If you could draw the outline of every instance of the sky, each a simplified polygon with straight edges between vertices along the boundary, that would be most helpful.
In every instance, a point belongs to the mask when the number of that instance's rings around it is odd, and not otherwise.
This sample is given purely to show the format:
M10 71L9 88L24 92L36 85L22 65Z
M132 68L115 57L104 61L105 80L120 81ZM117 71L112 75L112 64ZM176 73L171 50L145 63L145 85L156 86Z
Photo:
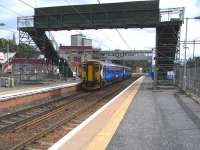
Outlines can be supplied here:
M150 50L155 47L155 28L147 28L143 29L119 29L120 33L121 33L128 44L128 46L125 44L118 34L115 29L111 30L109 29L101 30L67 31L52 32L53 35L58 44L66 45L70 45L70 37L72 34L76 34L80 33L84 34L88 38L93 39L93 46L105 50L121 49L124 50L132 49L139 50ZM34 9L32 7L44 7L57 6L74 4L78 5L79 4L94 4L99 2L96 0L22 0L32 6L30 7L20 2L20 0L0 0L0 23L5 23L5 26L0 26L0 38L7 38L11 39L13 35L13 31L16 35L16 39L18 39L17 22L17 17L22 16L32 16L34 13ZM185 18L188 17L193 18L191 17L200 16L200 0L160 0L160 8L166 8L185 7ZM200 36L200 29L199 31L200 24L200 20L196 20L190 19L188 22L188 40L193 40ZM118 2L135 1L133 0L100 0L101 3L109 3ZM185 21L181 29L181 41L185 40ZM188 45L187 53L187 57L192 57L193 45ZM195 52L195 56L200 56L200 45L196 45ZM184 53L183 45L181 45L181 56L183 59Z

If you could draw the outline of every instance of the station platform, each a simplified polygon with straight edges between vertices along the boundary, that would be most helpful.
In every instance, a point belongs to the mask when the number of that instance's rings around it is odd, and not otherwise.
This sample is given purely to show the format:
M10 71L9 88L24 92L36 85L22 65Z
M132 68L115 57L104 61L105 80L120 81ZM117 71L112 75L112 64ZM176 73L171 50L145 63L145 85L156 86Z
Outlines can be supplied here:
M13 88L0 88L0 115L2 111L3 112L5 112L1 109L5 109L19 105L27 104L33 101L43 100L51 98L65 96L71 91L76 91L79 84L80 84L80 80L79 79L75 80L70 79L70 80L61 81L44 83L27 85L20 85Z
M23 95L23 96L35 93L47 91L55 89L72 85L76 85L76 84L80 83L80 80L69 80L67 81L62 81L49 83L39 84L23 85L17 86L13 88L0 88L0 101L3 101L8 99L12 97L17 97Z
M199 150L200 148L200 105L194 102L191 98L187 97L177 89L164 89L152 90L152 81L148 78L146 78L143 83L138 93L135 97L118 129L115 133L110 143L107 148L109 150L123 149L140 150Z
M118 95L91 116L70 132L51 147L48 149L53 150L77 149L98 150L106 149L111 150L121 149L128 150L178 150L176 149L186 150L190 149L195 150L200 150L200 105L196 103L190 98L186 96L177 89L176 88L170 89L160 89L154 90L152 87L152 79L143 76L133 83Z

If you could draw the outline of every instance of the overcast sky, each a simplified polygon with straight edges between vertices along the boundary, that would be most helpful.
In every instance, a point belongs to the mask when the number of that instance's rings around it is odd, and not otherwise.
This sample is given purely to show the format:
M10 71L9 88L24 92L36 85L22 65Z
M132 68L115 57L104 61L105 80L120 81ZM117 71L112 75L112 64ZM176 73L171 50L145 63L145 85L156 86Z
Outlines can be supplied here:
M122 49L124 50L129 49L125 43L122 40L115 30L95 30L73 31L67 31L53 32L54 37L59 44L68 45L70 44L70 35L73 34L82 33L89 38L94 39L93 44L96 47L100 47L104 50L111 49ZM30 16L34 14L34 10L30 7L25 5L17 0L0 0L0 23L4 23L7 25L0 28L0 38L12 38L13 32L16 32L16 37L18 37L17 27L17 16ZM155 47L155 29L151 29L119 29L120 32L126 40L129 46L133 49L143 49L147 50L151 49ZM185 17L191 17L200 16L200 0L160 0L160 8L168 8L181 7L185 7ZM57 6L73 4L92 4L97 3L97 0L23 0L27 3L34 7L38 7ZM200 36L200 20L189 20L188 25L188 40L192 40ZM129 1L131 0L100 0L101 3L118 2L122 2ZM185 24L183 24L181 31L181 40L184 40L185 36ZM196 50L195 54L200 56L200 46L196 46ZM192 55L192 46L189 46L188 57ZM181 54L183 57L183 49Z

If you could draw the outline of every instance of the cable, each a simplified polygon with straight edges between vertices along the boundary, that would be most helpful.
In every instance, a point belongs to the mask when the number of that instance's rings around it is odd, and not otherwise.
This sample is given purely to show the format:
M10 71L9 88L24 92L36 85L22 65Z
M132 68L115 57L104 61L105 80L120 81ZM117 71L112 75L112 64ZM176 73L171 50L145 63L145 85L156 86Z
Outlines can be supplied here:
M115 29L121 38L129 49L132 50L132 49L128 44L118 29Z
M76 11L76 13L80 15L81 17L86 19L88 23L92 23L91 22L88 18L81 14L79 10L77 9L72 5L71 4L69 1L70 0L65 0L68 4L69 5ZM104 33L100 31L100 33L110 41L113 43L113 41L109 38L107 36L106 37ZM115 46L115 43L114 44ZM106 47L107 47L107 46L106 45Z
M95 39L92 40L95 41L100 44L103 45L103 46L109 48L107 49L111 49L108 45L104 44L101 42Z
M35 9L33 6L27 3L22 0L17 0L27 6L32 8ZM46 25L44 25L40 23L34 21L34 23L42 26L43 27L50 28ZM43 11L42 14L44 14ZM42 41L42 40L41 39L41 41ZM53 45L53 44L52 43L52 45Z
M116 47L120 47L118 45L116 46L116 44L116 43L112 41L114 40L112 40L105 34L101 31L99 31L100 33L110 41L114 44L112 45L115 45L115 47Z
M102 43L101 41L97 40L97 36L96 35L96 39L95 39L88 34L86 34L88 38L89 36L90 40L91 38L93 42L94 41L100 45L104 45L103 46L108 48L111 49L108 45Z
M132 49L128 44L123 36L119 31L118 29L115 29L120 37L127 47L128 49L132 50ZM97 0L98 4L100 5L101 4L100 0ZM107 12L104 8L105 14Z
M33 6L27 3L22 0L17 0L20 2L34 9L35 9Z
M7 28L0 28L0 30L11 31L9 32L17 33L17 34L19 33L14 30Z
M22 15L17 12L11 9L7 8L3 5L0 4L0 7L8 11L8 12L12 12L12 14L17 15L15 16Z
M98 3L101 4L100 0L97 0Z
M199 36L194 39L195 40L196 40L200 38L200 36Z
M19 33L16 28L10 27L7 24L6 27L9 27L9 28L1 28L0 30L5 30L5 31L9 31L14 33L19 34ZM6 7L5 6L0 4L0 7L8 11L8 12L11 12L12 14L16 15L17 17L18 15L23 15L11 9L10 9ZM9 29L10 28L10 29Z
M20 2L34 9L35 9L33 6L27 3L22 0L17 0ZM39 22L34 22L37 24L41 25L43 24L37 23ZM43 25L43 26L48 28L50 27L46 26ZM81 32L77 31L78 33L83 34ZM75 7L73 8L77 11ZM44 12L41 13L46 14ZM82 17L83 17L83 16L82 15Z
M87 20L87 22L89 22L90 23L90 20L88 18L81 14L78 9L75 8L73 5L71 5L69 1L66 1L75 10L76 13L79 14L83 19ZM27 3L22 0L18 0L20 2L34 9L34 7L33 6ZM82 32L79 31L77 31L79 34L82 34ZM106 45L101 43L103 45L106 47L111 48L107 46ZM98 43L99 41L96 40ZM39 25L42 25L38 23ZM45 26L45 27L48 27L48 26ZM37 23L37 22L36 23ZM104 36L105 36L105 35ZM108 38L108 37L107 37ZM110 41L111 41L111 40Z
M88 21L89 24L90 22L90 20L86 17L80 13L78 9L75 9L77 8L72 5L71 4L68 0L65 1L69 4L67 5L70 5L76 12L77 13L84 19Z
M19 14L18 12L12 10L13 10L5 7L5 6L0 4L0 7L6 10L6 11L11 12L12 14L16 15L17 17ZM6 27L10 27L7 29L9 31L13 30L12 32L18 33L18 32L16 32L17 30L15 28L12 27L7 25L7 24ZM9 28L11 28L9 29ZM2 28L3 29L3 28ZM11 29L11 30L10 29Z
M66 1L76 12L77 13L84 19L88 21L86 22L90 22L90 20L88 20L88 18L83 15L78 11L80 10L77 10L74 6L69 3L69 1ZM34 9L34 7L27 3L22 0L17 0L20 2ZM79 31L76 31L80 34L83 34ZM40 26L41 24L38 23ZM37 22L35 23L37 24ZM45 27L47 27L46 25ZM106 47L108 47L107 45Z

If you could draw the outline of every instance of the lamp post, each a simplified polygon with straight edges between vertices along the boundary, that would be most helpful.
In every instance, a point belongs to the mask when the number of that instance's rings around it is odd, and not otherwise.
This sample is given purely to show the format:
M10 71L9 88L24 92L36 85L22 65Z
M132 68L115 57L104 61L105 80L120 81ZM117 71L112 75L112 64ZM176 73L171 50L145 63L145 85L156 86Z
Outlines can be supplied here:
M187 46L187 41L188 27L188 20L191 19L200 19L200 16L196 16L198 17L189 18L185 18L186 20L186 25L185 38L184 47L185 51L184 54L185 52L184 57L184 74L183 78L184 82L183 80L184 85L183 83L183 89L186 90L186 68L187 70L186 66L187 62L186 61L186 56L187 52L186 52L188 47Z

